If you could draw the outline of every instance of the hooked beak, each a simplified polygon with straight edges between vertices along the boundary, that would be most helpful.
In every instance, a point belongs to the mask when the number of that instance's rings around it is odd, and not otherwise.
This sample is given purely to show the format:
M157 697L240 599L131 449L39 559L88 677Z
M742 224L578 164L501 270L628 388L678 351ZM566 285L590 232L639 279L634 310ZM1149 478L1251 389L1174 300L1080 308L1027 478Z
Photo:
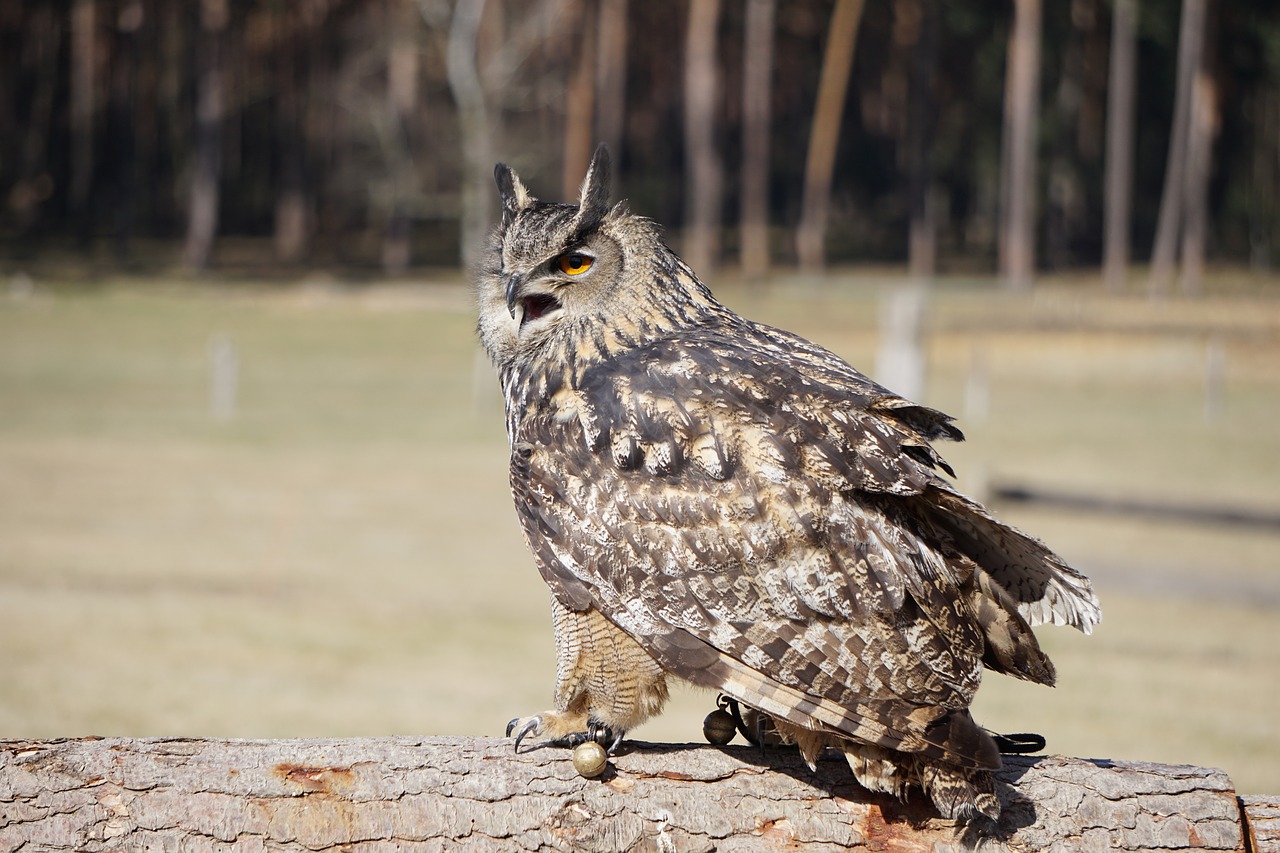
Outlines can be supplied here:
M506 302L510 316L514 319L516 318L516 307L519 301L521 288L523 281L519 275L512 275L508 279L505 292Z
M506 287L506 303L512 319L518 319L521 328L529 322L540 318L561 308L561 304L555 296L546 292L538 292L536 288L530 293L529 280L517 274L508 279ZM517 306L521 311L517 318Z

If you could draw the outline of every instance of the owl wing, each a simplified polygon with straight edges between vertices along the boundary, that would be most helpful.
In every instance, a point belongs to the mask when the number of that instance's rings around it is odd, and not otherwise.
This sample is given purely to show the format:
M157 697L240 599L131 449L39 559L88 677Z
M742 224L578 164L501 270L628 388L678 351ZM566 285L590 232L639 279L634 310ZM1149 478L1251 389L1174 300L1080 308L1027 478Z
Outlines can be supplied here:
M932 471L937 459L918 430L876 410L882 389L835 369L823 373L816 357L787 358L777 341L710 332L640 347L588 371L575 388L556 390L555 413L521 422L513 444L512 486L524 530L543 576L562 603L576 610L594 606L644 645L666 670L697 684L720 690L797 725L834 730L870 743L979 767L999 766L995 747L967 714L983 664L1039 681L1052 681L1052 673L1012 595L964 549L980 536L947 519L954 507L939 508L933 494L958 499Z

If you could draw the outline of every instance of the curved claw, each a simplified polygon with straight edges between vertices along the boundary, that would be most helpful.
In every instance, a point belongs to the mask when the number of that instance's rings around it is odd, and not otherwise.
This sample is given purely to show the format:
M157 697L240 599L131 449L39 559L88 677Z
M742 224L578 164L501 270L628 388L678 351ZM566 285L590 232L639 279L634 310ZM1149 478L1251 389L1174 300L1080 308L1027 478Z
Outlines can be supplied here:
M515 736L514 751L518 753L523 739L528 735L537 733L541 725L541 717L535 716L524 720L518 731L515 732ZM509 721L506 732L509 738L516 726L523 721L519 718Z

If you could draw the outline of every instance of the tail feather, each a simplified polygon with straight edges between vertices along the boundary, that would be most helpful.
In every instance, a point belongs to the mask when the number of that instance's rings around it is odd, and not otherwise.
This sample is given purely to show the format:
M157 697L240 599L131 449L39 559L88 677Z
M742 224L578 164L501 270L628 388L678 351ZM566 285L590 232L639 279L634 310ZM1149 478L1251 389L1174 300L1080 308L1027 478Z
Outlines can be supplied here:
M1041 542L998 520L983 506L937 481L928 494L938 511L931 516L955 539L959 547L1014 601L1018 614L1031 626L1045 624L1068 625L1088 634L1101 618L1100 604L1088 578L1073 569Z
M840 746L857 781L869 790L886 793L905 801L911 788L919 788L929 797L940 814L945 818L968 822L983 817L994 821L999 819L1001 807L995 788L994 775L988 770L958 767L912 754L900 753L846 740Z
M918 706L908 711L901 700L880 702L869 699L847 708L779 683L731 657L721 654L718 661L696 673L687 671L683 676L696 683L719 691L774 718L808 730L824 732L838 738L851 738L899 752L919 754L962 767L995 769L1001 766L999 751L991 737L974 722L967 709L951 709L934 706Z
M1041 649L1033 632L1006 591L988 573L978 570L975 574L975 584L968 594L966 601L983 633L984 643L982 662L988 669L1052 687L1056 680L1056 669L1048 657Z

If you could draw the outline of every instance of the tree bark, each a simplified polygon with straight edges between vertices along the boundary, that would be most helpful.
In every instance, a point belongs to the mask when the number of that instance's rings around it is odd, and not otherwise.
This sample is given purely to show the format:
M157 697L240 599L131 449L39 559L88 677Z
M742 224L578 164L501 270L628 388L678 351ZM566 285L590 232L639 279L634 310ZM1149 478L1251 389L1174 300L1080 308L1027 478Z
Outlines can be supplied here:
M1180 26L1174 114L1152 257L1149 290L1154 297L1169 294L1174 276L1184 212L1189 133L1191 121L1193 90L1202 55L1206 8L1205 0L1183 0Z
M1280 796L1245 795L1240 797L1242 814L1245 824L1244 829L1250 843L1247 849L1256 853L1280 853Z
M685 48L684 106L685 154L689 180L689 191L686 204L684 258L700 276L710 276L719 260L719 234L721 219L722 166L715 143L715 120L718 102L719 82L717 55L717 31L720 14L720 0L691 0Z
M767 277L769 268L768 197L770 149L769 140L773 42L777 0L748 0L744 33L743 64L743 99L739 258L743 276L748 282L759 283Z
M1139 0L1115 0L1113 9L1107 111L1104 224L1104 253L1103 276L1107 290L1114 293L1122 290L1126 281L1129 262L1129 241L1132 193L1136 81L1136 37Z
M938 818L923 796L904 803L858 788L842 759L825 760L811 773L793 750L632 743L593 781L576 774L567 749L543 749L514 753L509 739L434 738L246 741L167 739L104 739L0 742L0 850L117 851L142 849L303 851L339 848L356 853L397 850L685 850L957 850L975 846L976 833ZM1222 771L1191 767L1051 757L1009 757L1000 773L1003 814L998 827L981 841L983 851L1097 850L1242 851L1248 828L1241 816L1256 815L1255 852L1275 851L1273 826L1280 803L1272 798L1239 799Z
M1005 96L1005 148L1002 154L1002 176L1005 180L1002 195L1000 238L1000 274L1006 286L1015 290L1024 290L1031 286L1035 265L1035 209L1036 131L1038 101L1042 7L1042 0L1014 0L1014 21L1009 43Z
M805 167L801 217L796 236L797 259L802 270L817 272L825 266L825 234L838 139L848 84L854 58L858 32L865 0L837 0L832 16L822 66Z

